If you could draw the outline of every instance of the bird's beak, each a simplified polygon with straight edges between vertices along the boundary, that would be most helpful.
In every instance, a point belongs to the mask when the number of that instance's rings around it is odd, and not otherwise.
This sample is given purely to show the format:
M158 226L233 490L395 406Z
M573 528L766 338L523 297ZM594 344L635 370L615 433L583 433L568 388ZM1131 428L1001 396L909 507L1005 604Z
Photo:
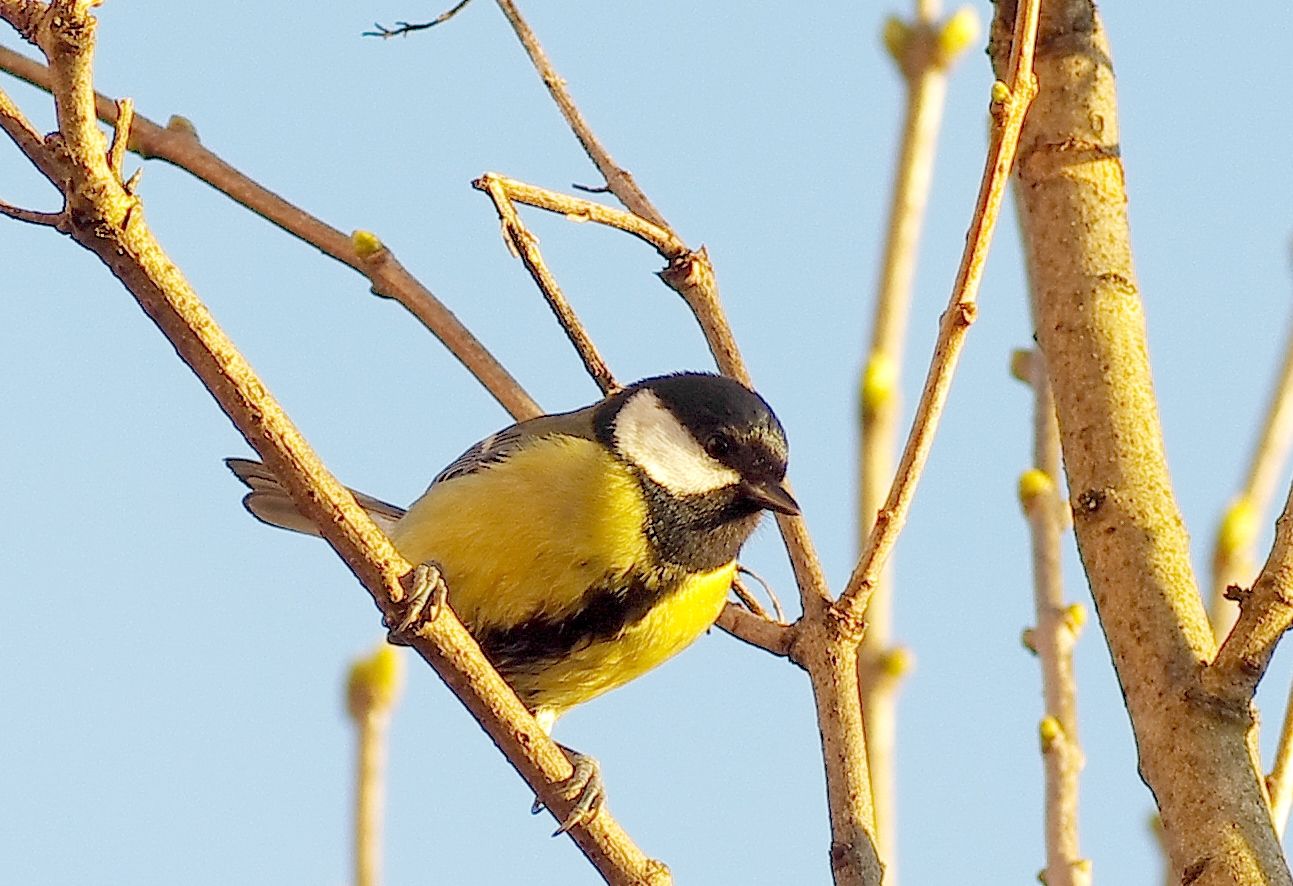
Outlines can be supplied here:
M774 481L752 482L747 481L743 485L743 491L748 499L769 510L793 516L801 513L799 506L790 493L779 483Z

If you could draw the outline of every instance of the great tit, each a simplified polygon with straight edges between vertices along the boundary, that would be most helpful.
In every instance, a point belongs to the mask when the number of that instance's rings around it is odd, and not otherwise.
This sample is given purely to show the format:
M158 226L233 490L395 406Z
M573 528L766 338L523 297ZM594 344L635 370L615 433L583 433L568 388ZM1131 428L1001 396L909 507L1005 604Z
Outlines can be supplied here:
M560 713L643 674L687 647L715 622L733 585L737 555L765 510L797 515L799 507L784 485L788 449L783 427L763 398L732 379L704 373L680 373L645 379L583 409L521 421L482 440L444 469L407 511L358 492L355 497L411 563L435 563L447 586L447 601L503 677L548 731ZM275 477L259 462L229 458L228 465L251 490L243 505L263 523L317 535L315 526L298 512Z

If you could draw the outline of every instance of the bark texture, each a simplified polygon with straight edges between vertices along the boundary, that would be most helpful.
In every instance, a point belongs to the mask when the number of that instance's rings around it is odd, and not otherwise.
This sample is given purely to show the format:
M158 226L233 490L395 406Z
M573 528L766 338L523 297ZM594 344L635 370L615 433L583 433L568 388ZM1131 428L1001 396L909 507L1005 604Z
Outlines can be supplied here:
M1044 353L1053 389L1079 549L1135 731L1141 775L1159 803L1174 877L1191 884L1293 883L1270 821L1250 745L1253 716L1249 704L1228 704L1206 690L1202 676L1216 649L1189 560L1188 537L1173 496L1150 373L1143 312L1132 261L1118 132L1114 77L1108 45L1095 8L1089 0L1062 0L1043 4L1035 68L1041 89L1025 123L1016 166L1016 183L1036 311L1038 343ZM1016 4L999 1L990 50L1001 77Z

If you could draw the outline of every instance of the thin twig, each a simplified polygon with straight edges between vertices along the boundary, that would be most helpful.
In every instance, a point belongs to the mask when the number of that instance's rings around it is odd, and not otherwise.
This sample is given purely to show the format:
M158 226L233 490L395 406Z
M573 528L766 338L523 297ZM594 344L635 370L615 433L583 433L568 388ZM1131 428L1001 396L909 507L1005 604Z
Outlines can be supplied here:
M380 37L384 39L399 36L404 36L411 32L424 30L446 22L450 20L469 4L472 0L462 0L453 7L429 22L417 23L397 22L395 29L389 29L379 23L374 23L375 31L363 32L362 36L369 36Z
M36 225L51 227L62 231L66 221L66 215L62 211L51 213L27 209L11 205L6 202L0 201L0 214L16 220Z
M375 294L395 300L420 320L516 420L539 416L543 412L506 369L440 300L407 271L384 246L361 253L349 237L256 183L201 145L190 123L176 116L165 128L136 114L131 129L129 149L145 159L160 159L186 171L278 227L367 277ZM50 90L49 70L42 64L0 46L0 69L39 88ZM97 116L106 123L115 124L118 116L114 100L95 94ZM0 99L0 127L5 124L4 99Z
M769 582L756 572L743 564L738 563L738 573L749 576L761 586L772 605L775 616L775 621L782 623L786 622L784 610L777 594Z
M115 103L117 113L112 140L108 156L110 169L123 184L125 180L123 169L124 159L128 144L134 116L134 104L131 98L122 98Z
M42 32L41 47L50 61L55 105L66 155L42 149L44 162L57 166L65 183L72 237L99 257L124 284L287 489L302 514L313 521L369 591L391 624L399 618L411 566L321 463L153 237L141 213L131 212L138 202L111 173L103 137L95 122L94 95L90 78L95 26L84 1L54 2L47 32ZM573 773L570 763L494 670L456 617L447 608L432 622L421 625L411 645L433 665L555 815L565 816L572 808L560 787ZM667 868L642 854L604 809L569 833L610 883L668 883Z
M1243 487L1231 502L1218 527L1212 559L1212 589L1210 614L1215 636L1220 640L1230 631L1238 614L1236 605L1225 596L1230 585L1248 586L1255 572L1255 547L1258 524L1268 509L1293 444L1293 320L1289 321L1282 368L1270 397L1263 427L1254 448Z
M1224 704L1246 706L1251 700L1279 641L1293 622L1293 526L1293 487L1277 522L1275 540L1266 562L1250 591L1239 591L1240 614L1212 663L1204 672L1205 684Z
M398 20L394 28L389 28L379 22L372 23L375 30L361 32L361 36L368 37L375 37L386 39L398 36L406 36L410 33L429 28L440 23L439 19L427 22L419 23L412 23ZM465 6L469 0L465 0L461 5Z
M1034 467L1020 479L1020 497L1030 529L1037 624L1031 633L1033 647L1040 661L1045 711L1040 728L1045 777L1045 823L1046 857L1045 882L1050 886L1087 886L1091 881L1090 862L1081 857L1078 836L1078 796L1083 757L1078 737L1078 723L1072 649L1083 620L1081 607L1065 607L1061 563L1061 541L1065 527L1064 504L1058 486L1061 475L1060 440L1050 385L1043 357L1035 351L1030 356L1030 381L1034 394Z
M524 225L501 182L487 174L473 184L489 195L499 216L505 239L513 252L522 262L539 288L553 313L583 362L586 370L604 394L612 393L620 388L607 364L546 265L538 248L538 240Z
M630 173L615 163L613 159L597 138L574 103L562 79L552 66L533 32L511 0L496 0L520 40L533 64L569 126L591 160L605 179L607 188L630 211L660 227L669 228L663 217L637 185Z
M1271 816L1278 834L1283 835L1287 826L1291 807L1293 807L1293 686L1291 686L1271 773L1265 781L1270 800Z
M660 226L632 213L612 208L596 202L539 187L488 171L471 184L478 190L486 190L497 184L512 201L560 214L575 222L594 222L624 231L651 245L666 261L689 252L686 246L670 229Z
M877 287L869 351L861 376L858 507L858 553L863 550L892 481L900 410L901 373L909 307L926 205L932 179L938 134L945 101L948 68L974 39L978 21L969 7L945 23L939 23L939 2L920 0L910 23L893 16L885 22L885 44L905 83L906 101L902 138L897 157L880 278ZM892 569L881 570L867 613L867 629L858 652L859 676L881 856L886 859L885 886L895 886L897 880L896 715L899 680L893 673Z
M718 627L738 639L779 657L786 657L790 655L795 636L794 626L778 623L750 612L740 606L728 603L715 623Z
M377 886L381 881L381 823L384 798L384 776L387 754L387 733L390 719L388 713L366 712L357 722L356 794L354 863L355 869L355 886Z
M55 186L59 185L57 170L45 150L42 136L34 126L6 93L0 90L0 127L31 160L38 170ZM0 65L10 56L27 61L24 57L0 46ZM10 20L7 12L5 19Z
M753 615L770 621L774 620L758 600L749 590L739 576L732 581L732 591L744 607Z
M889 494L848 583L834 609L842 619L860 625L880 573L905 522L923 466L928 456L964 340L977 312L977 294L1002 199L1014 159L1023 118L1038 88L1032 69L1040 0L1028 0L1017 14L1007 81L994 84L991 109L993 119L990 145L979 193L949 306L943 314L933 356L909 435Z
M355 772L354 860L355 875L354 886L379 886L381 880L382 834L388 747L387 734L393 711L402 691L403 681L403 659L401 651L384 642L373 655L354 661L349 671L346 689L347 711L356 725L357 753Z

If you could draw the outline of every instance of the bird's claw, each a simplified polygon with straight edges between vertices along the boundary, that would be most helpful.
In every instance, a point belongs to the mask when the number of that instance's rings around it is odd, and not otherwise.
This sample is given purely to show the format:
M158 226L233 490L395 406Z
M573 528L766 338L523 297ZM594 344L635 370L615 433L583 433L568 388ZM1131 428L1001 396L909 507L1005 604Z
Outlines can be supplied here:
M605 803L605 791L598 762L592 757L564 747L573 767L572 775L562 783L559 789L564 798L575 803L552 836L556 837L591 819ZM537 814L547 807L537 796L531 808L531 814Z
M435 620L446 604L448 589L440 570L434 563L420 563L414 569L406 598L397 606L404 611L393 626L387 618L388 641L397 645L409 645L418 628Z

